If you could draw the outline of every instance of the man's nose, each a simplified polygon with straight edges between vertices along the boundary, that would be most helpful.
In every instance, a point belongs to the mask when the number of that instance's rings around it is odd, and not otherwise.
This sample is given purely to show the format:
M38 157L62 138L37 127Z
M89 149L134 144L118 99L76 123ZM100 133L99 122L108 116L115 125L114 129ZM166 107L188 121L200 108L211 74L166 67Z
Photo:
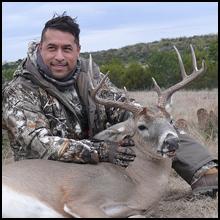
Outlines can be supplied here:
M168 146L167 149L170 151L178 149L179 145L179 138L171 134L168 134L164 141Z
M64 56L62 50L60 49L58 49L56 54L55 57L56 60L60 61L64 60Z

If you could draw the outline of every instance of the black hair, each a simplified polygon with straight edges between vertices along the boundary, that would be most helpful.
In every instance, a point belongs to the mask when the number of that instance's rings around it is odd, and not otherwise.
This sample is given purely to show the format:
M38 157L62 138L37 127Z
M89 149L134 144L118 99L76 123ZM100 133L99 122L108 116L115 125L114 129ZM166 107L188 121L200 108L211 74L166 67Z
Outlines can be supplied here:
M52 19L46 22L43 31L42 29L41 40L42 43L44 35L48 28L49 29L54 29L59 30L64 32L68 32L72 34L75 38L75 41L78 46L80 46L79 43L79 38L80 30L79 26L76 22L76 18L72 18L72 17L66 15L66 12L65 12L61 15L57 15L59 14L55 13Z

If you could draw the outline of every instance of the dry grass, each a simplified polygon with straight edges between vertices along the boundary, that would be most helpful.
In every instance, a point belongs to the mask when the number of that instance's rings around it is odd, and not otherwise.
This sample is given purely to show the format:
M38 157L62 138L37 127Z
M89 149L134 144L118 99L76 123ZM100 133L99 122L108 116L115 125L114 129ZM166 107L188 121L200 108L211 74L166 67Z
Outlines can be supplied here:
M201 197L196 197L192 195L191 191L191 187L180 177L176 174L174 169L171 174L167 190L157 206L152 210L146 214L146 218L218 218L218 196L214 199L210 197L205 196Z
M148 218L218 218L218 194L217 198L213 199L209 197L200 197L200 198L192 196L191 192L191 188L173 169L172 171L167 190L165 194L159 203L159 205L145 215ZM213 110L217 115L218 109L218 90L217 89L209 91L207 90L199 91L184 91L176 92L173 97L173 110L172 114L175 119L183 118L187 121L190 129L190 133L198 140L205 145L214 156L218 156L218 137L213 138L205 138L203 134L198 127L198 122L196 113L199 108L204 108L208 110L208 111ZM157 103L157 94L154 92L138 91L140 92L129 92L130 97L134 98L140 103L146 106Z
M214 199L207 197L197 198L192 196L190 187L173 169L172 171L167 190L165 194L160 201L158 206L146 214L146 217L151 218L218 218L218 196ZM203 135L198 128L198 123L196 113L199 108L204 108L208 110L208 111L212 110L217 113L218 111L218 89L210 91L206 90L200 91L181 91L176 93L173 98L173 115L175 119L184 118L189 123L190 127L190 133L198 140L205 144L208 148L212 154L216 156L218 153L218 136L214 139L205 139ZM135 98L137 101L146 106L153 103L156 103L157 99L157 96L155 92L148 92L141 91L137 92L129 92L130 97ZM2 153L2 159L3 165L12 161L12 155L10 150L8 147L7 137L4 141L5 134L3 132L3 143L4 145Z

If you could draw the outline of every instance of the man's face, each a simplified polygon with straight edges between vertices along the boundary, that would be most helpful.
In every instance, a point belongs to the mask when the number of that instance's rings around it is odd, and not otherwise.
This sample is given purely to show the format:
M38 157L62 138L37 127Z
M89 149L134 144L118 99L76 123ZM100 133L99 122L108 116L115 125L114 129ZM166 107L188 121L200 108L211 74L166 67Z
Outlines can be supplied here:
M55 79L61 79L66 77L76 66L77 61L79 53L80 53L80 48L75 42L75 38L71 33L67 32L63 32L59 30L52 29L48 29L45 33L43 38L43 42L40 43L39 47L41 56L42 56L44 62L48 67L51 71Z

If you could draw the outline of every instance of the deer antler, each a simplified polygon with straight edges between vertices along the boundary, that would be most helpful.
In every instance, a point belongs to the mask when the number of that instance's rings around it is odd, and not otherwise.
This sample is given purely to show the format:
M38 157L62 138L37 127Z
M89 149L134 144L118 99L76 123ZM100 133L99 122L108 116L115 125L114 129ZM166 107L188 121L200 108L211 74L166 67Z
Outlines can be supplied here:
M134 103L126 101L127 102L122 102L110 100L103 99L97 96L98 91L103 87L104 83L108 76L108 73L107 73L100 82L98 86L91 91L91 96L95 101L96 102L105 106L118 108L123 109L124 109L133 113L136 114L144 109L143 108L143 107Z
M178 57L180 67L182 79L182 81L172 86L164 91L161 91L161 89L158 85L156 81L152 76L152 79L154 84L154 88L158 95L158 106L164 109L168 101L171 97L173 93L182 88L199 76L204 70L205 68L205 62L203 59L201 69L198 70L197 65L196 57L192 45L190 44L191 51L192 55L193 71L191 75L188 75L186 74L182 59L179 52L175 46L174 47Z
M143 108L143 107L135 103L129 102L129 100L124 101L126 102L122 102L110 100L108 98L108 100L100 98L97 94L100 89L104 87L105 83L106 80L109 74L109 72L108 71L95 88L93 84L91 79L92 75L92 66L93 65L89 65L88 75L90 78L90 87L91 85L90 94L91 96L95 102L108 107L113 107L117 108L124 109L133 113L136 114L144 109ZM126 89L125 90L125 95L127 99L128 99L128 95ZM90 64L92 63L92 58L90 54Z

